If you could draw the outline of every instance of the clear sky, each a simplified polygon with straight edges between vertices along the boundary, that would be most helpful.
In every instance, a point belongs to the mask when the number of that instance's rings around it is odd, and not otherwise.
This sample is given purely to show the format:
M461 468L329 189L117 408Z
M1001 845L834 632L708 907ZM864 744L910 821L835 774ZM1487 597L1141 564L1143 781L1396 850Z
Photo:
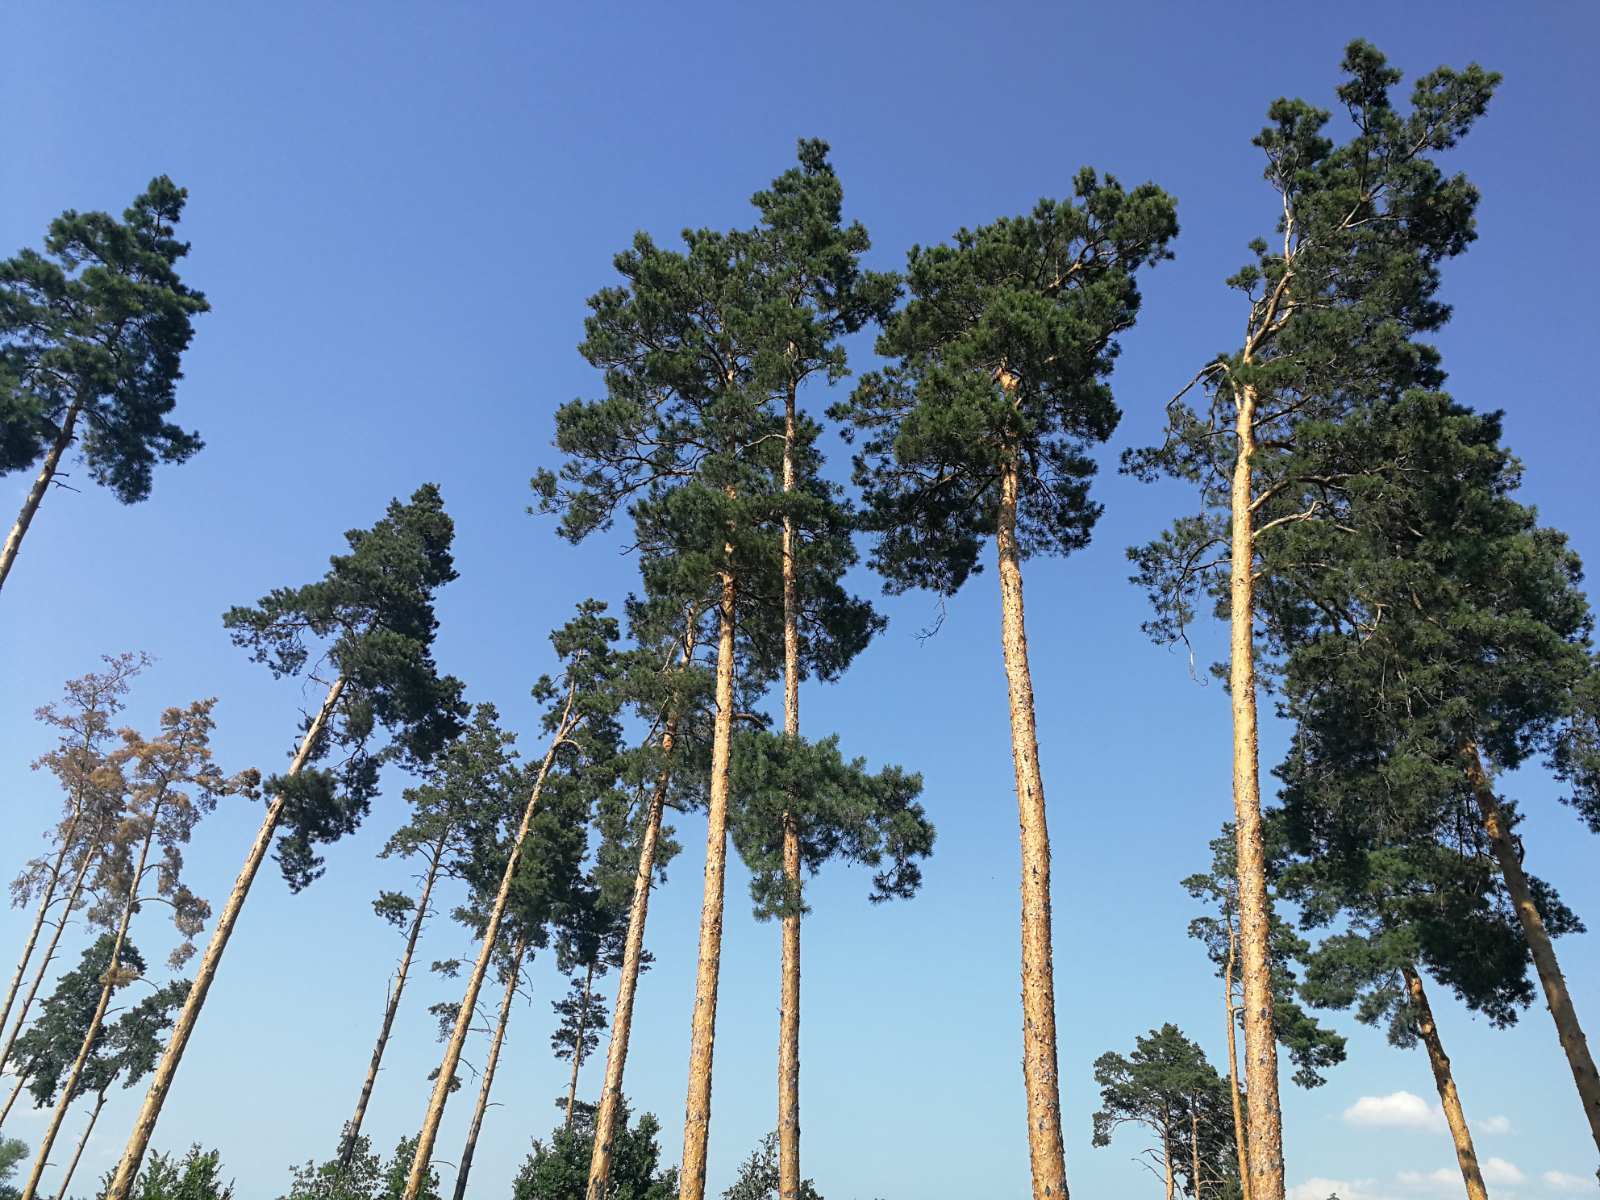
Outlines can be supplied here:
M1488 116L1452 160L1482 187L1481 241L1445 271L1456 318L1439 340L1460 399L1507 412L1508 440L1528 465L1525 493L1589 560L1600 559L1593 470L1594 197L1600 182L1593 64L1600 10L1585 3L1003 4L94 5L12 2L0 14L0 254L36 242L62 208L119 210L156 172L189 187L187 276L212 299L186 363L179 413L209 444L189 465L160 472L151 501L126 509L92 487L49 495L0 603L0 844L7 873L33 850L58 798L26 765L47 743L29 714L105 653L142 648L160 660L140 683L129 717L148 728L160 706L217 695L224 767L280 766L307 697L246 662L222 633L222 609L319 574L345 529L372 522L390 497L437 480L457 523L460 579L442 594L439 658L538 746L528 685L550 663L545 635L586 594L621 601L634 580L617 538L572 549L525 509L529 474L550 463L554 407L600 386L577 352L586 295L613 281L609 259L641 227L668 241L684 226L749 222L748 195L790 164L797 136L829 138L852 215L872 230L874 266L897 267L906 249L1065 193L1080 163L1165 186L1179 199L1178 259L1155 270L1114 382L1126 415L1096 489L1107 510L1088 551L1028 566L1027 597L1055 858L1056 968L1070 1177L1080 1197L1156 1195L1130 1140L1091 1150L1092 1059L1171 1019L1224 1061L1219 987L1185 926L1194 909L1176 881L1206 863L1206 843L1229 811L1228 712L1221 688L1191 683L1182 657L1145 641L1123 553L1191 502L1180 489L1142 487L1112 470L1118 451L1154 436L1165 400L1214 352L1235 343L1242 313L1221 283L1275 218L1251 138L1279 94L1329 102L1344 42L1371 38L1410 74L1475 59L1507 76ZM1027 1194L1017 969L1016 826L993 570L953 600L939 636L918 642L936 607L926 594L885 601L892 624L840 684L803 692L805 730L840 733L845 750L923 771L940 842L916 901L869 910L860 873L824 876L805 932L804 1165L829 1200L962 1200ZM327 1156L355 1099L399 944L367 902L408 873L373 854L401 816L396 778L361 834L331 851L327 877L297 898L262 874L160 1125L157 1147L218 1146L244 1200L276 1197L291 1161ZM1314 1093L1285 1086L1288 1174L1301 1200L1449 1195L1459 1187L1424 1058L1344 1019L1351 1059ZM1595 1167L1576 1097L1542 1004L1502 1033L1439 996L1439 1018L1496 1196L1547 1197ZM714 1192L774 1121L778 930L753 922L738 872L730 882L711 1147ZM704 827L692 814L676 821L686 849L654 905L626 1091L662 1119L667 1159L677 1161ZM566 1071L548 1052L554 970L542 961L516 1017L473 1178L474 1196L502 1196L532 1137L549 1132ZM419 1123L437 1050L425 1005L459 994L423 974L404 1008L367 1127L385 1150ZM1600 922L1596 846L1535 771L1510 786L1527 803L1527 862ZM260 814L238 803L203 825L190 856L197 891L221 899ZM1600 1037L1600 944L1593 933L1558 945L1581 1014ZM120 1149L136 1096L117 1095L82 1184ZM424 960L460 954L466 940L442 921L426 937ZM456 1097L438 1151L453 1163L471 1104ZM17 474L0 482L7 523L27 486ZM3 913L0 947L21 943L23 916ZM1265 765L1282 753L1283 729L1268 727ZM152 912L139 941L164 947Z

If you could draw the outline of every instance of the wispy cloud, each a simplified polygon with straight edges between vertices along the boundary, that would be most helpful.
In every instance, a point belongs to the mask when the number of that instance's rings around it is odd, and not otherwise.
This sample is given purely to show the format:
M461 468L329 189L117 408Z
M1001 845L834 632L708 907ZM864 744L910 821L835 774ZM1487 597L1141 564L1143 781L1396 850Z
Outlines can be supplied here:
M1287 1191L1286 1200L1326 1200L1335 1194L1342 1200L1387 1200L1377 1189L1376 1181L1369 1179L1354 1180L1313 1177L1293 1187Z
M1594 1183L1593 1179L1585 1179L1579 1176L1556 1170L1547 1170L1540 1175L1541 1182L1550 1190L1569 1193L1582 1192L1592 1190Z

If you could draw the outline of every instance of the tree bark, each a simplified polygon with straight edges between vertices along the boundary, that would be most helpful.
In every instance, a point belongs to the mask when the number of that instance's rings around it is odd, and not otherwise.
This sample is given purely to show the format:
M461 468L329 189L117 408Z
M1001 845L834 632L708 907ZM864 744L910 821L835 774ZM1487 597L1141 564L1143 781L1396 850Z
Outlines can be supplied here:
M1600 1150L1600 1077L1578 1018L1549 936L1537 908L1522 865L1476 745L1467 742L1461 749L1467 775L1474 791L1483 824L1522 928L1596 1145Z
M671 758L679 719L674 711L665 720L660 744L663 762L651 799L640 847L621 971L619 977L603 1086L598 1110L586 1193L588 1200L605 1200L610 1177L617 1117L623 1096L623 1082L635 998L642 961L644 934L662 821L671 774ZM693 650L692 622L685 641L684 662L685 666Z
M168 1093L254 879L270 847L283 814L285 799L280 794L269 803L264 818L215 926L169 1040L157 1067L124 1151L102 1200L129 1200L143 1158ZM332 683L317 714L307 730L286 774L293 777L303 769L335 708L345 683L341 676Z
M1416 1016L1415 1028L1427 1051L1442 1109L1448 1125L1469 1200L1487 1200L1487 1192L1453 1076L1450 1061L1444 1050L1420 974L1412 964L1406 964L1402 968L1411 1004Z
M77 1144L72 1158L68 1166L57 1194L57 1200L67 1200L68 1189L84 1150L103 1108L107 1101L107 1093L103 1090L98 1094L87 1125Z
M44 495L59 468L60 461L68 445L72 442L75 424L82 407L82 400L75 400L68 408L61 427L25 500L23 506L0 551L0 588L2 588L19 552L22 541L42 501Z
M1163 1144L1162 1150L1165 1175L1165 1200L1174 1200L1175 1190L1175 1177L1172 1150L1170 1142L1170 1129L1169 1124L1164 1124L1162 1132Z
M1284 1166L1269 942L1271 905L1268 895L1260 797L1256 683L1253 638L1254 615L1254 503L1251 460L1254 449L1255 390L1250 385L1237 388L1237 454L1231 488L1230 690L1233 714L1233 778L1240 940L1242 952L1250 1188L1253 1200L1284 1200Z
M1236 1041L1236 1009L1234 997L1234 972L1236 959L1237 937L1231 913L1226 918L1228 922L1229 943L1224 972L1225 985L1224 1000L1226 1019L1230 1091L1236 1146L1236 1154L1241 1185L1241 1200L1251 1200L1248 1154L1248 1145L1243 1117L1239 1078Z
M703 896L700 922L695 995L691 1026L691 1043L680 1188L680 1200L704 1200L712 1085L712 1070L723 922L726 866L726 843L730 777L735 639L736 583L731 569L723 569L719 611L719 642L715 683L716 712L714 722ZM731 543L724 550L731 560Z
M570 1076L564 1124L566 1128L571 1128L576 1101L577 1087L584 1057L583 1050L584 1038L587 1032L587 1019L590 1003L595 966L593 962L587 968L573 1057L573 1064Z
M497 944L519 862L544 784L557 750L574 727L573 708L575 693L569 691L566 707L543 760L512 845L497 893L487 920L479 956L469 977L452 1035L446 1049L417 1140L415 1155L401 1200L417 1200L426 1181L440 1123L476 1007L479 995Z
M799 1112L801 940L801 853L797 818L792 806L783 814L782 851L787 903L782 919L778 1112L779 1158L779 1200L800 1200L800 1116ZM784 733L791 746L799 742L799 606L793 517L786 513L782 533L782 561L784 668ZM786 495L795 489L796 385L791 379L786 395L782 486Z
M42 1175L55 1141L64 1122L67 1110L75 1099L83 1071L99 1037L120 970L120 955L126 940L132 917L139 905L139 893L159 821L160 803L151 810L135 868L131 875L97 1003L65 1081L60 1086L59 1095L49 1123L40 1141L30 1176L22 1191L21 1200L35 1200Z
M1021 851L1021 965L1023 1021L1023 1055L1033 1200L1066 1200L1068 1193L1061 1121L1053 969L1050 857L1045 798L1039 762L1034 703L1024 618L1023 585L1016 531L1021 468L1014 447L1002 468L997 530L1003 658L1007 679ZM1006 375L1001 381L1010 392L1015 386Z
M0 1070L9 1060L17 1039L25 1025L27 1016L50 967L67 923L82 892L87 873L96 855L86 850L79 864L60 919L54 923L51 937L3 1047L0 1051Z
M459 1165L452 1200L464 1200L469 1176L477 1142L483 1125L490 1094L527 944L526 936L517 943L509 969L506 988L481 1081L478 1097Z
M339 1159L342 1168L349 1166L393 1026L407 980L410 966L428 910L431 893L439 872L444 850L443 839L434 846L401 959L396 972L394 985L387 1000L384 1016L354 1113L346 1128L340 1148Z

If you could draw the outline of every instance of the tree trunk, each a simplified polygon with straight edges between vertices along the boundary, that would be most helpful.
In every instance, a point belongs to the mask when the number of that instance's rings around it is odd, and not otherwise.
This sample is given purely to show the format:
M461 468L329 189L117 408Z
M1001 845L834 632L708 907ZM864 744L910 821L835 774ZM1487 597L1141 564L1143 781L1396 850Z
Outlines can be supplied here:
M577 1036L574 1047L573 1064L570 1077L564 1124L566 1128L571 1128L576 1101L577 1087L584 1057L583 1051L584 1039L587 1032L587 1019L592 991L595 964L591 962L587 969L583 996L580 1008Z
M417 905L416 914L409 930L401 959L397 968L394 985L387 999L385 1012L355 1111L345 1130L339 1153L340 1165L345 1168L349 1166L393 1026L421 930L426 918L431 892L439 872L444 849L442 840L434 846Z
M1164 1124L1162 1131L1163 1144L1162 1149L1165 1178L1165 1200L1174 1200L1175 1192L1175 1177L1172 1150L1170 1142L1170 1129L1169 1124Z
M469 1176L477 1142L483 1125L490 1094L527 944L525 936L517 944L508 973L506 988L481 1081L477 1101L458 1168L452 1200L464 1200Z
M54 922L52 935L4 1045L0 1052L0 1070L8 1063L16 1041L25 1025L27 1016L55 956L61 937L82 892L87 873L97 855L86 851L80 862L59 921Z
M1241 1186L1241 1200L1251 1200L1248 1160L1248 1147L1242 1109L1236 1043L1236 1009L1234 995L1234 973L1236 957L1237 938L1232 915L1227 914L1229 943L1224 972L1225 984L1224 1001L1226 1014L1230 1093L1236 1145L1236 1154Z
M479 956L469 977L451 1038L446 1048L418 1137L415 1155L401 1200L417 1200L427 1179L432 1153L451 1086L471 1024L481 989L492 959L527 835L547 776L557 750L573 728L574 692L569 692L566 707L540 768L512 845L497 893L487 920Z
M1600 1077L1578 1019L1552 944L1536 906L1518 854L1475 745L1468 743L1461 750L1488 838L1518 916L1581 1100L1596 1146L1600 1150Z
M1426 1047L1442 1109L1447 1121L1464 1181L1468 1200L1487 1200L1487 1194L1470 1132L1453 1078L1450 1061L1443 1048L1432 1011L1420 975L1413 965L1407 964L1402 967L1412 1007L1416 1015L1416 1032Z
M1190 1099L1192 1184L1194 1191L1194 1200L1203 1200L1202 1185L1198 1106L1195 1098Z
M719 608L719 643L715 683L716 704L708 804L707 839L694 1006L691 1027L691 1043L680 1188L680 1200L704 1200L712 1085L712 1069L723 922L732 730L736 585L732 570L724 570ZM731 558L731 543L724 552Z
M17 1073L15 1085L3 1108L0 1112L0 1126L3 1126L5 1120L9 1115L13 1106L31 1077L32 1071L31 1066Z
M801 854L797 820L792 807L783 814L782 850L787 902L782 919L778 1112L779 1162L779 1200L800 1200L801 1173L800 1159L799 1075L801 910ZM786 513L782 533L782 574L784 633L784 733L793 746L799 739L799 674L798 599L794 519ZM782 486L786 494L795 489L796 387L791 379L786 396Z
M1067 1200L1068 1191L1061 1124L1054 992L1049 842L1044 791L1039 765L1034 701L1024 619L1023 586L1016 532L1020 467L1014 451L1002 468L997 534L1004 666L1007 678L1021 850L1021 964L1023 1020L1023 1055L1033 1200Z
M1237 876L1243 977L1250 1188L1253 1200L1284 1200L1284 1168L1269 940L1272 903L1268 897L1260 796L1256 685L1253 641L1254 609L1254 516L1251 460L1254 448L1255 390L1247 386L1238 389L1237 452L1231 488L1231 646L1230 687L1233 715L1233 770Z
M82 405L81 400L75 400L68 408L61 427L25 500L23 506L0 551L0 589L4 585L20 549L22 541L58 468L63 454L72 441L75 424Z
M118 980L121 950L125 944L132 917L139 904L139 892L158 825L160 809L159 802L151 811L135 868L131 875L97 1003L65 1081L60 1085L59 1094L51 1119L40 1141L30 1176L22 1192L21 1200L35 1200L41 1178L69 1107L75 1099L83 1071L99 1037L110 1001Z
M68 1189L84 1150L103 1108L107 1101L107 1093L103 1090L98 1094L87 1125L77 1145L64 1177L57 1195L57 1200L67 1200Z
M640 847L621 971L619 976L603 1087L597 1113L587 1188L587 1200L605 1200L609 1184L616 1121L623 1094L622 1089L635 998L642 960L644 932L663 815L671 771L671 757L676 736L677 716L672 712L664 723L661 741L663 765L652 795ZM684 660L686 666L693 646L692 633L686 636Z
M156 1069L123 1153L102 1200L129 1200L140 1166L181 1060L255 877L271 845L286 803L280 794L269 803L261 826L215 925L170 1038ZM307 730L286 774L293 777L303 769L335 708L345 683L342 677L333 681L317 714Z
M5 1030L28 964L31 959L61 878L68 855L73 846L82 810L82 794L63 834L61 847L51 867L47 883L41 894L34 920L0 1010L0 1030ZM0 1071L4 1068L12 1044L9 1038L0 1056Z

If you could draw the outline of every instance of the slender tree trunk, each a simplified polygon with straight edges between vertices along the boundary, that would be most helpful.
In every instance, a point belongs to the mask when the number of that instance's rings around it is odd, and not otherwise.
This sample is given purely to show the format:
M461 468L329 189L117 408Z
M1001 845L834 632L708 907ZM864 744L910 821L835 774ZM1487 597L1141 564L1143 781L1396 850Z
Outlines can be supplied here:
M68 408L61 427L25 500L23 506L0 551L0 589L4 585L17 556L23 539L59 466L63 454L72 441L75 424L81 409L82 400L75 400Z
M32 1074L31 1067L17 1073L15 1084L4 1106L0 1111L0 1127L4 1123L16 1101L24 1089Z
M80 794L77 806L63 834L61 847L51 867L47 883L41 894L34 920L0 1010L0 1031L6 1027L28 965L34 951L65 867L66 859L74 844L82 810L82 798ZM11 1048L10 1039L0 1053L0 1070L3 1070Z
M1224 974L1225 983L1224 1000L1226 1019L1230 1091L1236 1146L1236 1153L1241 1186L1241 1200L1251 1200L1250 1181L1248 1162L1248 1145L1243 1116L1238 1067L1236 1040L1237 1021L1234 994L1234 974L1236 958L1237 938L1231 914L1227 916L1229 941Z
M1470 1132L1453 1078L1450 1061L1444 1050L1420 974L1412 964L1402 966L1411 1005L1416 1015L1416 1032L1426 1047L1442 1109L1452 1137L1468 1200L1487 1200L1487 1193Z
M395 981L387 1000L384 1016L354 1113L346 1128L339 1154L339 1162L345 1169L349 1166L398 1010L412 960L428 910L431 893L439 872L444 850L442 840L434 846L417 904L415 916L409 929L403 953L396 972Z
M55 956L61 937L82 892L87 873L96 855L87 850L81 859L59 920L53 923L53 932L3 1047L0 1051L0 1070L9 1060L17 1039L25 1025L28 1014Z
M285 799L279 794L268 804L263 822L217 920L169 1040L156 1069L125 1148L102 1200L128 1200L163 1106L254 879L270 847L283 814ZM303 769L335 708L345 683L342 677L333 681L317 714L307 730L286 774L293 777Z
M1002 469L997 535L1002 618L1002 645L1008 688L1021 850L1021 963L1023 1019L1023 1055L1033 1200L1066 1200L1068 1193L1061 1122L1053 970L1050 859L1045 797L1039 764L1034 701L1024 619L1023 585L1016 532L1020 467L1014 452Z
M1194 1098L1190 1098L1192 1183L1194 1190L1194 1200L1203 1200L1198 1108Z
M99 1037L110 1001L118 981L121 951L125 944L132 917L139 904L139 893L159 819L160 807L158 803L151 811L135 868L131 875L96 1007L83 1036L78 1053L59 1089L59 1095L49 1123L40 1141L31 1173L21 1195L21 1200L35 1200L41 1178L69 1107L75 1099L84 1068Z
M584 1039L587 1033L587 1020L591 999L595 965L591 962L587 967L583 997L581 1004L566 1106L564 1127L571 1128L576 1101L577 1087L584 1057L583 1051Z
M1522 928L1597 1148L1600 1149L1600 1078L1549 937L1535 903L1517 851L1476 747L1468 742L1461 750L1484 826Z
M726 863L726 846L732 734L736 583L731 570L724 570L719 608L719 643L715 683L715 713L708 807L707 839L695 993L691 1029L691 1043L680 1188L680 1200L704 1200L712 1086L712 1070L723 922ZM731 559L731 543L724 552Z
M479 955L468 980L451 1038L447 1045L418 1137L415 1156L401 1200L417 1200L426 1181L433 1150L449 1093L499 936L523 849L545 781L557 750L572 730L574 693L569 691L566 707L542 763L513 841L498 890L487 920Z
M453 1200L464 1200L476 1146L484 1122L490 1094L527 945L525 936L517 944L508 973L506 988L481 1081L477 1100L459 1165L454 1187Z
M783 814L782 851L787 901L782 922L778 1113L779 1157L779 1200L799 1200L801 1184L799 1082L800 993L801 973L801 853L797 819L792 807ZM799 606L793 517L785 514L782 533L782 574L784 633L784 733L793 746L799 739L799 651L798 618ZM792 379L786 393L785 430L782 484L785 494L795 489L796 387Z
M98 1093L87 1125L77 1144L72 1158L68 1166L57 1195L57 1200L67 1200L68 1189L85 1148L107 1099L107 1092L103 1090Z
M623 1095L623 1082L635 998L642 961L644 934L665 803L671 775L671 758L676 737L678 716L674 710L665 719L660 743L663 762L651 799L640 847L623 958L616 995L603 1087L597 1113L587 1188L587 1200L605 1200L610 1178L616 1122ZM686 668L693 649L693 625L692 620L685 638L683 661Z
M1169 1125L1164 1124L1162 1132L1163 1144L1162 1150L1165 1175L1165 1200L1174 1200L1175 1190L1175 1177Z
M1268 896L1260 795L1256 684L1253 640L1254 610L1254 517L1251 461L1254 449L1255 391L1248 385L1237 389L1237 454L1231 488L1231 654L1230 687L1233 715L1233 769L1237 875L1242 965L1250 1185L1253 1200L1284 1200L1284 1166L1269 942L1272 905Z

